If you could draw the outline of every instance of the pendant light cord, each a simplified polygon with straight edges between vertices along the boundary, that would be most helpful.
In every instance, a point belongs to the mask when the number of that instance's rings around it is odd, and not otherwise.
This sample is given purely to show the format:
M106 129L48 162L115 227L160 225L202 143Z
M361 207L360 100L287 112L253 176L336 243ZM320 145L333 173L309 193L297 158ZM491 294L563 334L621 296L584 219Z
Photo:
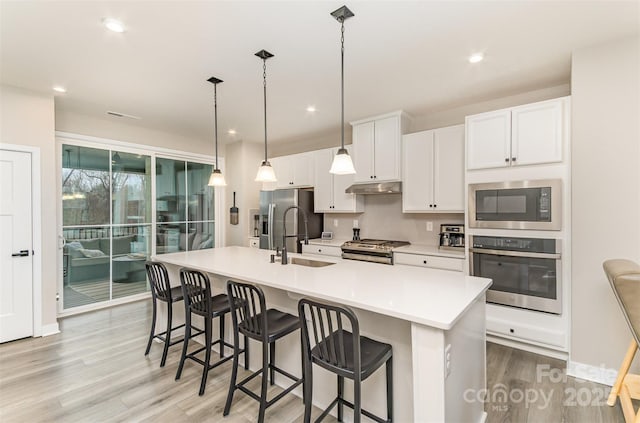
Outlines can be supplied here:
M267 59L263 58L263 87L264 109L264 157L265 163L268 159L267 156L267 111L266 88L266 60Z
M341 148L344 149L344 34L345 30L344 23L344 18L340 18L341 26Z
M218 162L218 133L217 112L217 84L214 84L214 113L215 135L215 169L219 169Z

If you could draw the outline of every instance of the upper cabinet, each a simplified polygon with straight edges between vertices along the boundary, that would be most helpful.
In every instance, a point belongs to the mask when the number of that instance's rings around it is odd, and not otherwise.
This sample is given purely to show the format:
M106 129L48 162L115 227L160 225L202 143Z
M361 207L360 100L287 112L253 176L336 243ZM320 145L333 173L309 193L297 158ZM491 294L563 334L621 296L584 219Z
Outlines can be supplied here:
M563 159L563 149L568 137L568 123L570 97L555 99L466 117L467 155L467 166L468 170L561 162Z
M356 171L354 183L393 181L398 181L401 177L401 137L408 125L408 116L402 112L395 112L390 114L362 120L355 122L351 122L353 129L353 142L354 164Z
M353 184L354 175L334 175L328 172L338 148L330 148L313 152L315 160L315 178L314 201L314 211L318 213L329 213L334 212L349 213L364 212L364 200L362 196L358 195L345 193L346 188Z
M402 136L403 212L441 212L464 213L464 125L449 127L409 134Z
M313 152L308 152L304 153L296 154L285 156L277 157L269 160L276 174L277 182L273 183L263 183L263 190L268 190L305 187L312 187L314 184L314 159Z

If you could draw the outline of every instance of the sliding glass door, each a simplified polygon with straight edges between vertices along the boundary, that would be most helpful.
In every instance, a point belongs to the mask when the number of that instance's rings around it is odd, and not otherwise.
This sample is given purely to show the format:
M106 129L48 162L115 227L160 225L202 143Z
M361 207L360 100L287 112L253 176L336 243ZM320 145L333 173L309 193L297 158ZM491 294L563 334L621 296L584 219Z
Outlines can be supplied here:
M67 309L148 291L144 263L150 252L151 206L150 202L151 182L151 156L70 145L62 145L62 198L64 247L63 252L63 308Z
M63 278L63 310L112 300L146 292L149 288L145 271L145 262L151 255L215 247L215 201L214 189L206 184L213 167L209 164L173 158L155 157L155 153L139 154L111 148L96 148L72 144L62 144L62 232L64 243L62 258ZM155 195L152 195L153 178L155 178Z

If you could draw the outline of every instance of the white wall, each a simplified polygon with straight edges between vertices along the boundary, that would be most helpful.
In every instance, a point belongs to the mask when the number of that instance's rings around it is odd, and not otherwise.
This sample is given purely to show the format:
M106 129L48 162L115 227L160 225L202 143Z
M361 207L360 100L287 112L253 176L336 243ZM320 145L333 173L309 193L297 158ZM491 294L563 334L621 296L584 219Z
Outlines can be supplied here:
M618 369L631 336L602 268L602 261L613 258L627 258L640 263L640 40L636 37L623 39L574 52L572 63L572 208L573 239L572 258L572 329L571 360L580 363Z
M40 218L42 222L41 245L34 245L35 254L40 254L42 262L42 326L45 332L56 325L56 302L57 282L56 278L58 266L57 259L56 226L48 223L56 221L56 210L55 185L56 181L54 125L54 98L50 95L42 95L35 92L7 86L0 86L0 143L23 145L36 147L40 149L41 170L41 214Z
M226 192L226 206L223 211L227 213L226 222L226 245L247 246L249 230L253 228L249 218L249 209L257 209L259 205L259 192L262 184L254 181L258 167L263 159L263 145L242 141L227 144L226 155L226 169L225 178L227 183ZM233 203L233 191L236 191L236 205L239 209L239 225L230 225L228 217L229 210Z
M135 120L107 116L100 118L70 111L56 109L55 118L55 129L59 131L133 143L214 156L213 125L211 129L211 138L203 139L188 137L175 133L164 132L146 127L142 123ZM219 156L224 157L224 145L219 143Z

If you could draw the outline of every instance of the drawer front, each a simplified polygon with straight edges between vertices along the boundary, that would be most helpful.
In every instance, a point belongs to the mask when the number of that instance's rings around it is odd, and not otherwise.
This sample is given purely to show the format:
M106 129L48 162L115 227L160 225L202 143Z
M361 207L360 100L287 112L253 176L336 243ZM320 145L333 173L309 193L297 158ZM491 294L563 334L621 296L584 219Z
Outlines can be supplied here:
M311 245L313 244L306 245L302 244L302 253L314 254L325 255L335 257L341 257L342 251L340 247L333 246Z
M566 337L561 331L557 331L501 320L487 317L486 328L488 334L496 336L501 336L510 339L526 341L532 341L536 343L544 344L556 347L566 348Z
M463 272L464 260L460 259L445 257L424 255L401 253L394 253L394 264L401 265L407 265L458 271Z
M254 248L259 248L259 239L249 239L249 247Z

